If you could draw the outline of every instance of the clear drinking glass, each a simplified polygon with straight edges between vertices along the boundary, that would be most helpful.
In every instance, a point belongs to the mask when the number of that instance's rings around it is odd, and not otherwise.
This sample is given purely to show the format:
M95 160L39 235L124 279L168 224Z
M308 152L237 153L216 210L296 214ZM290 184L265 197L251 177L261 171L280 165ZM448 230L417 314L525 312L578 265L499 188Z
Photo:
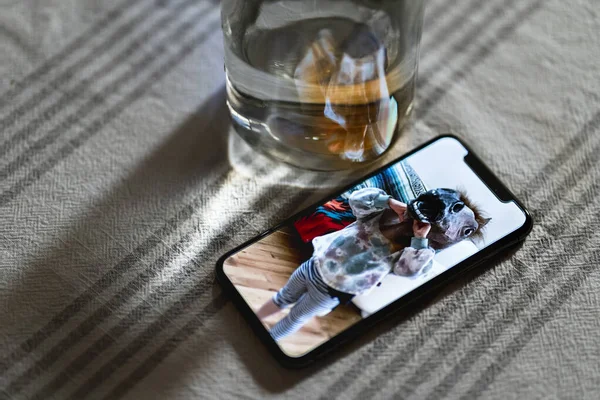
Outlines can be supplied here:
M334 170L374 160L389 148L411 112L415 90L425 0L223 0L222 5L222 24L224 35L228 104L235 129L253 147L292 164L309 169Z

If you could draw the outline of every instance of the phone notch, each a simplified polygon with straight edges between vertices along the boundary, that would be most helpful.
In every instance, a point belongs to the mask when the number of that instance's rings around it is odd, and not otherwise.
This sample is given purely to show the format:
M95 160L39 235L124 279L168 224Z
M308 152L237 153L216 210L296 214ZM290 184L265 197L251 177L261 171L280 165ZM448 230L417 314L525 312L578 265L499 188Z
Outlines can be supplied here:
M501 202L506 203L514 201L514 197L508 189L482 161L482 160L473 153L470 150L464 158L465 162L481 180L496 196Z

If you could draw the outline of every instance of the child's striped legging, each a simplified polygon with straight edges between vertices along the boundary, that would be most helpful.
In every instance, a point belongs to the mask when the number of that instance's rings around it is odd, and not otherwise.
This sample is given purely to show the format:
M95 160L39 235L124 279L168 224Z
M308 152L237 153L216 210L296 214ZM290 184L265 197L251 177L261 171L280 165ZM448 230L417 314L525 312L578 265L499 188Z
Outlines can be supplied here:
M274 325L270 331L274 339L278 340L297 331L311 318L318 315L325 315L339 304L339 299L330 295L328 291L328 287L322 278L314 263L313 259L311 258L296 269L289 279L285 286L274 296L273 301L278 307L283 308L295 303L288 315Z

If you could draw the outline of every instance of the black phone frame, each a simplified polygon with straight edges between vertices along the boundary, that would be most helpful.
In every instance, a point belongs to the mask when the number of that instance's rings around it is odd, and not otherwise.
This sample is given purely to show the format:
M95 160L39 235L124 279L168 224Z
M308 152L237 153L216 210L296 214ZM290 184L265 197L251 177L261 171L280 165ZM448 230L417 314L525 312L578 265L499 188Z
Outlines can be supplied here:
M352 339L357 337L378 323L391 315L405 311L418 300L430 295L454 280L461 275L508 248L525 239L533 227L532 217L525 207L469 147L458 136L451 134L445 134L434 138L350 184L333 194L327 196L262 233L229 251L219 258L216 264L216 277L225 293L229 296L261 340L279 363L286 368L299 368L307 366ZM229 257L303 216L311 214L319 206L345 192L360 183L380 173L384 170L444 138L451 138L457 140L468 152L464 159L475 173L497 196L502 201L514 201L525 215L525 221L521 227L471 256L376 312L356 323L304 355L297 357L288 356L278 345L224 272L224 262Z

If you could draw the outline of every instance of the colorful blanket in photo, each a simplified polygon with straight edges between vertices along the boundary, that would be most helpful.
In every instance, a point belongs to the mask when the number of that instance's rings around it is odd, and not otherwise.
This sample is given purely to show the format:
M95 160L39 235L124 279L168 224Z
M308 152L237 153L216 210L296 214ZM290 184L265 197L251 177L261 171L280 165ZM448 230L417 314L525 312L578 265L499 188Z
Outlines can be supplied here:
M313 238L341 229L355 221L355 218L348 203L348 196L354 191L367 187L376 187L382 189L395 198L406 203L417 197L427 190L421 179L407 161L402 161L374 176L321 206L311 215L301 218L294 223L295 228L304 242L310 242Z

